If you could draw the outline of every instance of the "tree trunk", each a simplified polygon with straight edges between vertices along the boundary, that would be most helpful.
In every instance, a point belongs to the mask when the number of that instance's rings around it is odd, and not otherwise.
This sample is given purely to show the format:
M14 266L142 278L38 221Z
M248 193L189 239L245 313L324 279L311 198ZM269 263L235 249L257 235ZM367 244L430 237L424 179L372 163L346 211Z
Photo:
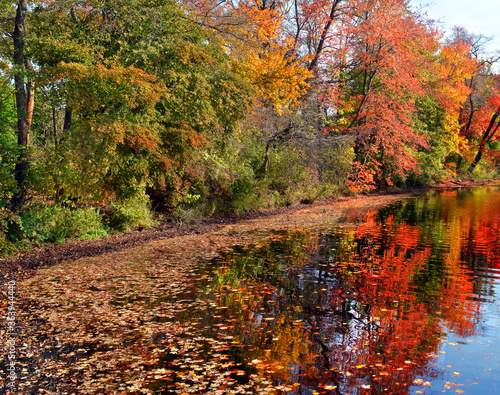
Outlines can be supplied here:
M475 158L468 169L469 173L472 173L475 169L482 157L485 145L481 143Z
M72 110L68 105L65 110L64 118L63 131L59 139L58 144L62 144L65 140L69 138L71 130L72 120ZM55 201L64 203L65 191L63 187L63 183L62 183L60 178L58 178L55 185ZM64 159L64 153L59 162L60 166L63 163Z
M470 142L472 137L470 134L470 130L472 123L473 117L475 113L475 109L473 97L472 93L474 81L474 77L472 77L468 86L471 92L468 96L468 100L470 108L467 117L464 113L466 106L462 106L460 110L460 115L461 119L467 119L462 128L462 132Z
M264 157L264 161L261 167L257 171L255 175L255 179L258 180L264 177L268 171L269 163L269 155L271 148L279 142L283 142L285 140L290 138L289 135L293 128L294 127L290 125L273 136L267 141L265 151Z
M35 85L33 79L29 76L27 84L27 123L28 133L27 142L29 145L29 133L31 128L34 106L34 93ZM33 67L30 61L26 59L26 70L33 71Z
M258 170L256 173L255 178L257 180L259 180L265 176L268 170L269 158L269 153L272 143L273 145L273 140L271 139L267 141L264 158L264 161L262 165Z
M481 159L483 155L486 145L493 137L499 128L500 124L495 122L500 115L500 105L494 114L491 119L488 127L482 136L478 151L474 160L468 169L469 173L472 173Z
M57 137L58 139L57 132L57 112L55 106L52 106L52 129L53 127L52 133L54 141L54 145L56 149L58 145Z
M68 135L71 129L72 117L72 112L71 108L67 107L66 107L64 119L64 124L63 129Z
M32 98L33 97L31 87L26 91L25 77L26 71L26 66L24 54L25 38L25 17L27 10L27 0L21 0L17 2L17 7L13 37L14 52L13 54L14 76L16 105L17 111L17 125L18 145L20 149L18 160L15 167L14 176L17 183L17 189L12 197L11 204L12 211L18 212L26 195L26 187L25 183L29 164L29 159L27 149L29 141L29 128L31 120L30 113L33 107Z

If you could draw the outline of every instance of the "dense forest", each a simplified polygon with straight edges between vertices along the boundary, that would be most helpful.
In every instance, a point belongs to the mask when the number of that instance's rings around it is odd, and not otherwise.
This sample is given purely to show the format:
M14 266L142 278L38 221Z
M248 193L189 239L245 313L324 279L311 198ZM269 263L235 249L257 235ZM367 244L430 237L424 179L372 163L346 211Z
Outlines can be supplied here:
M447 36L419 10L410 8L407 0L58 0L21 0L1 3L0 94L0 252L7 253L24 246L63 241L68 238L87 239L153 223L153 212L186 218L313 201L318 198L379 188L427 185L445 180L498 177L500 158L500 77L495 70L496 59L484 52L488 39L457 27Z

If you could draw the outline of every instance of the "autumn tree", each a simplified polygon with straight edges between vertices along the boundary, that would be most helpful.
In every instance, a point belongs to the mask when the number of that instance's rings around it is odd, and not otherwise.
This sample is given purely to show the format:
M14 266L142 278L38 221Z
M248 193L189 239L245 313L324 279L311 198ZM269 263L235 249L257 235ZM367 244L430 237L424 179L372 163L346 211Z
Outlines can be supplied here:
M226 55L215 45L207 44L207 36L185 18L184 12L173 2L165 1L160 4L148 1L122 2L70 2L62 3L49 1L42 4L35 11L39 34L34 45L36 58L40 68L40 83L46 86L45 97L51 108L64 109L64 121L60 117L52 160L46 162L52 180L47 187L52 190L93 200L118 198L133 194L135 189L147 187L172 202L187 192L193 180L202 177L198 153L200 148L231 133L250 100L245 83L230 70ZM56 169L50 170L50 166L65 167L64 175ZM87 180L83 185L81 176ZM62 38L69 34L69 40Z
M278 0L250 1L242 1L235 3L227 1L217 2L208 1L198 2L185 2L190 8L190 16L196 23L209 29L212 40L224 46L231 57L235 72L241 75L251 84L257 88L257 94L263 105L271 105L280 114L294 106L305 92L307 87L306 80L310 74L295 53L294 43L292 38L284 28L284 22L287 5L285 1Z
M490 93L487 98L484 107L478 111L476 115L473 118L474 125L471 126L472 132L476 131L478 140L478 145L477 152L468 170L471 174L473 172L487 150L498 146L494 146L493 143L498 142L498 136L497 132L500 126L500 102L499 79L497 74L493 79Z
M331 108L330 129L336 134L351 134L355 139L356 158L351 176L351 184L353 189L364 188L383 183L392 184L393 175L404 176L408 171L417 169L416 151L427 144L425 136L418 134L413 127L413 117L416 99L425 95L429 74L432 69L432 54L437 50L436 32L430 29L419 16L409 11L405 2L397 1L385 2L367 1L354 4L345 28L345 34L337 45L340 49L337 54L325 59L324 80L325 90L324 96L325 104Z
M492 39L479 34L472 34L462 27L455 26L452 35L447 44L468 49L462 55L464 60L474 64L474 72L462 78L469 90L467 98L463 103L458 117L463 138L467 139L469 152L464 152L464 156L470 163L468 170L472 174L488 147L493 147L492 143L496 140L496 119L500 113L496 97L498 90L498 78L492 70L493 65L497 62L498 58L486 55L485 46Z
M418 155L420 166L418 178L423 183L455 178L463 158L467 158L469 150L467 140L463 132L463 124L461 120L461 114L464 108L464 104L470 97L471 91L468 81L476 75L478 67L476 61L469 56L470 50L470 44L454 41L448 41L440 47L438 52L435 56L434 70L429 79L425 96L420 98L415 102L417 109L414 128L426 136L429 148L419 150Z

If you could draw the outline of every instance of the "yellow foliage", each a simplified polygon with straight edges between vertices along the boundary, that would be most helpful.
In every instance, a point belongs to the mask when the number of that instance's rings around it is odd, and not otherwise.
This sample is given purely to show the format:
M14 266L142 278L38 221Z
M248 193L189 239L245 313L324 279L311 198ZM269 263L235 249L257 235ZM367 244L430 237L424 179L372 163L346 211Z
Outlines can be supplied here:
M233 61L233 70L255 87L260 100L273 106L276 111L281 114L299 103L301 96L305 94L308 86L308 78L312 77L312 73L307 69L304 62L308 59L297 60L294 56L293 41L285 32L282 22L281 6L267 8L260 2L253 2L242 0L235 6L227 5L214 8L208 13L200 14L199 17L204 19L204 24L213 28L210 32L210 37L224 48Z
M454 113L446 112L443 122L443 128L445 139L451 152L456 153L463 152L466 147L466 139L460 135L460 124L458 116Z
M467 146L465 138L460 135L461 128L460 119L460 110L463 104L467 99L471 91L465 82L474 77L478 69L478 65L475 59L471 58L470 53L470 46L461 42L457 42L443 46L438 58L437 69L435 84L435 91L440 102L445 110L445 114L443 122L443 139L447 144L450 152L463 154L467 152Z
M263 52L250 51L245 54L245 59L235 59L235 71L242 75L246 80L257 88L261 100L268 103L272 104L276 111L281 114L298 103L301 96L305 93L308 86L307 80L311 75L307 68L295 61L286 58L287 48L283 46L275 45L269 45Z

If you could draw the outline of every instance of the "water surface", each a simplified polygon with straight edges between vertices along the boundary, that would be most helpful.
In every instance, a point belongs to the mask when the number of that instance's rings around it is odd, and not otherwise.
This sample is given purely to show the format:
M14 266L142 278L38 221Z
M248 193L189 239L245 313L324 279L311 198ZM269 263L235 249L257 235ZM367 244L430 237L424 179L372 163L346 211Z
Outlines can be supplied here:
M319 233L305 228L279 232L253 246L234 246L224 258L202 266L197 290L187 299L195 298L203 308L190 308L179 312L175 318L181 322L195 321L203 337L226 340L228 346L221 355L228 360L229 379L242 383L249 379L269 385L279 392L289 394L374 394L455 393L482 394L498 392L500 365L500 190L492 188L479 188L468 190L431 192L423 196L402 201L359 218L347 218L345 222L327 232ZM161 363L170 368L180 368L170 365L167 353Z
M419 197L403 200L369 214L348 215L341 224L329 225L328 212L316 215L311 223L322 227L289 229L285 231L244 233L243 227L229 237L215 233L174 238L147 246L41 268L34 276L16 284L16 322L19 328L16 346L17 393L140 394L281 394L294 395L460 393L487 395L499 392L500 310L500 189L479 188L468 190L432 192ZM0 371L5 371L8 360L0 355ZM223 246L240 235L241 245ZM5 314L6 304L0 304L0 314Z

